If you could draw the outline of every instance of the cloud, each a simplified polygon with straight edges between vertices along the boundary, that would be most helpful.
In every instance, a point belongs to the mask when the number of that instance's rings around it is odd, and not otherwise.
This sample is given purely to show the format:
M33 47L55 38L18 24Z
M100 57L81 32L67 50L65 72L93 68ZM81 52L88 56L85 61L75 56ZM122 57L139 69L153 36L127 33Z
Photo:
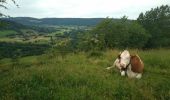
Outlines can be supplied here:
M11 3L8 5L10 9L8 10L4 10L2 11L12 16L26 16L42 18L45 17L105 17L109 16L110 17L119 18L124 15L130 16L129 17L130 19L134 19L138 17L139 13L144 12L151 9L152 8L159 6L163 4L170 4L170 1L168 0L18 0L16 1L20 6L19 10L18 8L17 8L13 5Z

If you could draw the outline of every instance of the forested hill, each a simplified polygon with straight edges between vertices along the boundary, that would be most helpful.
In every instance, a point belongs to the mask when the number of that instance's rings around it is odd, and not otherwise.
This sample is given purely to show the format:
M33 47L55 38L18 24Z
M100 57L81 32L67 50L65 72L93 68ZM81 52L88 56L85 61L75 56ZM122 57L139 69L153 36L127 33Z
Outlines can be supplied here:
M32 25L30 26L35 25L41 25L39 26L44 25L72 25L87 26L93 26L97 24L102 20L105 18L44 18L40 19L28 17L13 17L11 18L5 18L5 20L15 21L15 22L25 25ZM114 19L117 20L119 19Z
M28 30L33 30L39 32L48 33L56 31L57 30L53 27L47 27L39 26L41 27L37 26L33 25L35 24L29 25L31 26L23 24L17 21L11 20L8 19L10 18L0 18L0 31L2 31L9 30L7 31L11 30L21 33L21 30L25 29ZM24 23L24 20L23 21Z
M8 20L0 19L0 30L10 30L8 29L16 30L28 28L28 27L24 25L11 20Z

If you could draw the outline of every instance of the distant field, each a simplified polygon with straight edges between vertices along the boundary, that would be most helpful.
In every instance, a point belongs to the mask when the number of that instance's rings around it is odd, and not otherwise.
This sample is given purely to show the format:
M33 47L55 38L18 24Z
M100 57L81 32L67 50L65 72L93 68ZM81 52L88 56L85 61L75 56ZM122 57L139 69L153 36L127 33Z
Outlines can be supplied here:
M11 35L17 34L17 32L12 30L3 30L5 31L0 31L0 38L3 37L5 37Z
M38 36L37 38L31 38L27 40L24 40L24 38L10 38L6 37L0 38L0 42L15 42L28 43L47 43L51 40L50 39L49 37Z
M168 100L170 97L170 55L170 50L159 49L161 50L150 50L146 51L130 50L131 53L138 53L143 60L145 64L145 68L143 77L139 80L135 79L130 79L126 77L121 77L119 72L116 70L108 71L104 69L111 65L116 57L119 51L117 50L108 50L105 52L91 52L87 53L81 52L76 54L72 53L64 54L66 53L60 53L54 50L40 56L34 56L26 57L15 59L4 59L0 60L0 99L3 100L66 100Z
M83 26L77 26L72 25L68 26L50 26L52 27L56 29L55 31L51 32L38 32L37 30L29 29L19 29L20 33L18 33L14 30L0 30L0 42L14 42L31 43L37 43L35 44L40 43L40 44L44 43L48 43L51 42L50 37L51 36L53 36L54 41L58 41L59 39L55 36L57 35L62 36L66 34L69 36L70 36L70 34L77 32L75 31L84 30L89 30L93 27ZM47 30L49 29L46 27L50 27L49 26L44 27L48 29ZM36 28L35 26L34 28Z

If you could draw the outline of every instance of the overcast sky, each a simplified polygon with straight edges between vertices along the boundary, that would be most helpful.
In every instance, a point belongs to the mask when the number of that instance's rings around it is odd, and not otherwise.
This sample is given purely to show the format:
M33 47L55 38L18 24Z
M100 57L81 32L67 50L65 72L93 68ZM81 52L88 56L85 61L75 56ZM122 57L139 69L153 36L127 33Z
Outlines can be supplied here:
M170 4L170 0L15 0L18 4L21 7L19 8L18 8L11 3L10 3L6 6L10 9L6 10L2 10L2 8L0 8L2 12L13 17L34 17L39 18L50 17L54 17L61 18L59 17L69 18L67 17L76 18L99 18L104 17L104 18L108 17L113 18L119 18L123 16L124 15L128 16L129 19L136 19L141 12L144 12L151 9L164 4Z

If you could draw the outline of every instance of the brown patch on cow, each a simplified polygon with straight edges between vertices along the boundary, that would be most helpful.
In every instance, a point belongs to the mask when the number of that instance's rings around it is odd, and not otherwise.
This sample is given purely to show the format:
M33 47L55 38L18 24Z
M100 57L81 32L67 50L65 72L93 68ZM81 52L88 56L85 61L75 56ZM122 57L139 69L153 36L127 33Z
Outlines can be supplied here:
M131 55L131 58L130 63L132 67L131 68L132 71L138 73L142 73L144 68L144 64L143 63L139 57L138 55Z

